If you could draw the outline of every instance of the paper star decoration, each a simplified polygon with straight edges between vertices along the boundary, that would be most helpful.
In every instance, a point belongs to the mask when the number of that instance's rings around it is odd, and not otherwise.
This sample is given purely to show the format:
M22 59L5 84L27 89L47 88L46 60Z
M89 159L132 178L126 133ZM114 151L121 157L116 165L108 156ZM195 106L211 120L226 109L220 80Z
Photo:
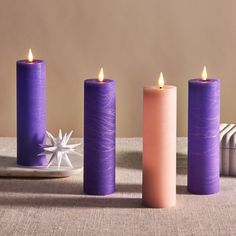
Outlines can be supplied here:
M79 153L75 151L76 147L77 147L81 144L80 143L76 144L68 144L68 142L73 132L72 130L67 136L67 133L66 132L63 136L61 130L59 130L59 137L57 138L53 136L50 132L46 131L46 133L51 143L50 145L45 144L40 146L45 150L39 155L51 155L50 159L48 163L47 168L51 166L55 159L56 161L57 159L57 164L58 170L61 166L62 158L72 169L73 167L70 160L68 155L71 154L75 154L79 155Z

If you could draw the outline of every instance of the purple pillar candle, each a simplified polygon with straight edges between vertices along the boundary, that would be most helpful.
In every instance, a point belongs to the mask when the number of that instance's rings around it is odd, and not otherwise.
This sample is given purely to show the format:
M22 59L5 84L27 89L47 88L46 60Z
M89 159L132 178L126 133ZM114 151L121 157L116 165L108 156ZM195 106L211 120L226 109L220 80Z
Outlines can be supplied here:
M16 65L17 67L17 164L27 166L41 166L46 164L46 157L37 155L43 151L40 145L45 143L46 120L46 116L45 77L45 65L44 61L40 60L33 60L31 50L29 52L29 60L19 60Z
M115 144L116 110L116 85L114 80L99 78L101 79L89 79L84 81L84 192L93 195L105 195L113 193L115 190ZM100 74L103 74L102 68Z
M188 115L188 191L195 194L213 194L219 191L219 154L220 149L219 145L220 143L219 137L220 123L220 81L216 79L207 79L206 70L204 67L203 75L203 79L194 79L189 81L189 92Z

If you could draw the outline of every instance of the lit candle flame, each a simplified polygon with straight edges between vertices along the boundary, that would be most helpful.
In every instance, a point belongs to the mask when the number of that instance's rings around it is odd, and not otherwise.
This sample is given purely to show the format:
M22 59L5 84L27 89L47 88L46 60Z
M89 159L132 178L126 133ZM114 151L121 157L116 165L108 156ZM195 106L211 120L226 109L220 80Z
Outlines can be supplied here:
M28 54L28 60L29 62L33 62L33 56L31 48L30 47Z
M206 80L207 78L207 73L206 66L204 66L202 73L202 80Z
M161 71L158 82L160 88L162 89L164 86L164 79L163 74Z
M103 68L102 66L99 73L98 80L101 82L103 82L104 78L104 75Z

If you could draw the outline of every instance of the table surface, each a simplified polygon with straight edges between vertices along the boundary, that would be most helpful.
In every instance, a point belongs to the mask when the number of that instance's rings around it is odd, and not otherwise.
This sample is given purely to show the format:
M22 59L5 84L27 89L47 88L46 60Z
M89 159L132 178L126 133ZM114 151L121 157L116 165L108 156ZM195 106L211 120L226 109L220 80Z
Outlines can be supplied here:
M236 235L236 178L230 177L221 177L221 190L219 194L205 196L193 195L187 192L186 187L186 138L178 138L177 179L177 203L176 207L165 209L158 209L146 208L141 205L141 182L142 174L141 170L142 142L141 138L117 138L117 154L116 191L114 194L104 197L90 196L83 194L82 173L78 175L65 178L46 179L12 178L0 178L0 235L94 235L216 235ZM15 146L15 139L11 138L0 138L0 150L3 149L5 144ZM76 139L73 141L80 141Z
M61 162L60 168L58 168L58 163L55 159L48 169L46 166L37 167L33 167L23 166L17 165L16 156L16 139L12 138L0 138L0 177L32 177L30 178L37 177L37 178L44 177L49 178L62 177L66 177L77 174L81 173L83 166L83 159L82 155L83 151L80 145L78 146L77 151L78 154L70 154L69 158L73 168L72 168L66 163L64 159ZM48 155L48 161L51 157L51 155ZM75 139L71 142L76 141Z

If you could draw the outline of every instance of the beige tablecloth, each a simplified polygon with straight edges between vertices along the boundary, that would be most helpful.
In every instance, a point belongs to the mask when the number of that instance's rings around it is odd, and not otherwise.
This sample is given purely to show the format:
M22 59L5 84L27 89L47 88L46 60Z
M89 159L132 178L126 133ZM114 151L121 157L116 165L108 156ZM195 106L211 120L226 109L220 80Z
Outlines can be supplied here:
M154 209L146 208L141 206L141 151L142 147L140 138L117 139L117 188L116 193L109 196L103 197L88 196L83 194L82 187L82 174L72 177L57 179L18 179L0 178L0 235L81 235L194 235L236 235L236 178L230 177L221 177L221 192L215 195L205 196L191 195L186 190L186 161L184 153L186 152L186 139L178 139L177 198L177 206L169 209ZM0 149L4 148L3 143L8 142L14 143L15 139L6 139L0 138Z

